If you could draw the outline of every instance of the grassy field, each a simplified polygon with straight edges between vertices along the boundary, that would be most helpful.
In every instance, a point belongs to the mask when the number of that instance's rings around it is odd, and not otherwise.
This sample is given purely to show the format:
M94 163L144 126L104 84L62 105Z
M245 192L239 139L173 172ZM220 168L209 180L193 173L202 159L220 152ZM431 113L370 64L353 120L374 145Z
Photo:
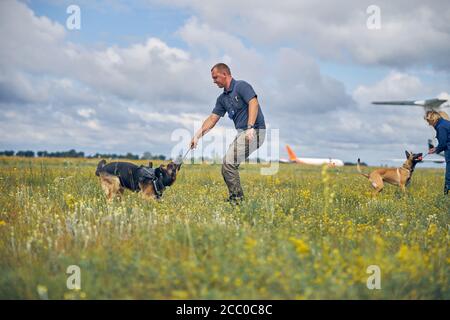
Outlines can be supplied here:
M227 196L219 165L184 165L175 184L165 192L162 201L144 201L136 193L126 192L122 200L107 203L95 174L96 160L0 158L0 299L225 299L450 299L449 213L450 199L442 196L443 170L417 168L406 196L393 186L387 186L379 197L373 199L368 181L355 173L355 167L332 169L283 165L276 176L261 176L257 165L242 165L241 176L247 199L241 206L233 207L223 201ZM66 268L75 264L81 269L81 290L68 290ZM366 285L369 275L366 270L369 265L378 265L381 271L381 289L369 290Z

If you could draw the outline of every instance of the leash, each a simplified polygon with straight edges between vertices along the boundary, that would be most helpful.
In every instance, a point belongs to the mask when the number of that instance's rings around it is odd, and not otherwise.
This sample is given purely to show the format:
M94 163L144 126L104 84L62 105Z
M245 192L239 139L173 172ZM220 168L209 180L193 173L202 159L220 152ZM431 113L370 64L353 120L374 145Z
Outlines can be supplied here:
M188 154L191 149L189 148L186 152L183 157L178 158L175 162L175 163L180 164L182 164L186 158Z
M193 149L189 148L186 152L184 156L183 157L181 162L183 162L186 158L186 157L190 151L191 150Z

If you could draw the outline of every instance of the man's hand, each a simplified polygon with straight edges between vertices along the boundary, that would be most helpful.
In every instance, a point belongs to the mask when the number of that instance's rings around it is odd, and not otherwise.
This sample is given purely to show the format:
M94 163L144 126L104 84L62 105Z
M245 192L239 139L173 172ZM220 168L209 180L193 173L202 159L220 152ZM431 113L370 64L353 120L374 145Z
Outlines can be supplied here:
M255 137L255 129L253 128L249 128L251 129L247 129L245 135L246 133L246 138L249 142L253 142L252 141Z
M430 148L428 151L428 154L432 154L435 153L436 149L435 146L434 148Z
M203 123L201 128L196 132L189 145L190 149L195 149L197 146L199 139L204 136L207 132L213 128L219 120L220 116L216 114L212 113L210 116L205 119Z
M191 141L190 144L190 149L195 149L197 147L198 141L197 137L194 136Z

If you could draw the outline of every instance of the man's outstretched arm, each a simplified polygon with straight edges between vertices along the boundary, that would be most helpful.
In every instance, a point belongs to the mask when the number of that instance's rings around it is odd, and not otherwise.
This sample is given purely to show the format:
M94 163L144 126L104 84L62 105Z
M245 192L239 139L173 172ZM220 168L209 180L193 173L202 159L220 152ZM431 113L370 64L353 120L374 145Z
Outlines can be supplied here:
M199 139L203 136L214 127L220 118L220 116L216 114L213 113L205 119L202 125L202 126L196 133L192 139L190 144L190 148L192 149L196 148Z
M253 126L255 124L258 113L259 108L259 104L257 98L255 97L251 99L248 104L248 125L252 125Z
M259 104L256 96L249 101L248 106L248 126L252 126L255 124L258 113L259 108ZM255 131L252 127L252 129L247 130L246 135L248 141L252 141L254 139L255 135Z

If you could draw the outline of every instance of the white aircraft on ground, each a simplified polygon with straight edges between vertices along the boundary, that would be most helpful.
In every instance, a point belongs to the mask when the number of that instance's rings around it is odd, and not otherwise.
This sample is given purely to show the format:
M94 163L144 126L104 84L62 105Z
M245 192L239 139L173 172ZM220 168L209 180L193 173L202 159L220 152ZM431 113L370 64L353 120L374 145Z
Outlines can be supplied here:
M297 157L293 150L287 145L286 146L287 151L289 158L290 159L284 159L280 158L280 162L283 163L293 163L311 165L323 165L325 164L331 167L337 167L344 166L344 162L343 161L339 159L325 158L306 158L302 157L302 158Z

